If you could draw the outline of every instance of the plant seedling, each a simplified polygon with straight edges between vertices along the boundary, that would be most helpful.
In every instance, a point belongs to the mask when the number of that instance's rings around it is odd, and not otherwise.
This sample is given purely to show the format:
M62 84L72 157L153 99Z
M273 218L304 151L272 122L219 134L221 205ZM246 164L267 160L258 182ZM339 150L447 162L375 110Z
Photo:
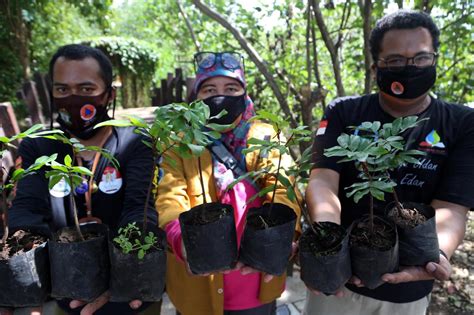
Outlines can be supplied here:
M118 120L111 120L98 124L97 127L105 126L126 127L135 127L135 132L144 137L143 143L151 149L154 163L150 176L143 216L142 233L137 233L136 223L131 223L124 228L119 230L119 234L114 240L122 249L125 254L138 249L138 258L143 258L146 251L139 252L141 248L149 248L149 241L153 241L153 246L158 240L151 232L147 234L147 207L153 191L156 197L158 181L157 177L161 176L159 165L165 152L173 148L183 157L199 156L212 141L220 137L220 132L230 126L208 123L209 119L220 117L226 113L224 111L211 118L209 107L201 101L189 103L175 103L159 107L155 112L155 120L150 124L141 118L134 116L126 116L126 119ZM166 160L172 165L176 165L174 160ZM129 243L138 246L130 249ZM130 237L136 238L133 242ZM199 167L201 167L199 158Z
M276 134L273 139L267 138L263 139L251 138L247 142L250 146L242 151L245 154L259 150L259 157L264 157L274 150L279 152L279 157L277 167L270 162L262 168L258 170L248 172L234 180L229 186L229 190L239 182L247 178L251 178L254 182L269 176L274 178L274 183L262 189L248 200L249 204L258 197L263 197L268 193L272 192L270 211L272 210L277 187L280 184L286 188L288 198L292 201L297 201L303 211L303 206L297 197L296 178L305 178L303 174L307 174L311 167L310 157L311 153L310 147L306 150L292 167L284 170L286 177L282 173L281 163L284 155L290 155L293 147L297 146L302 142L307 142L311 140L311 132L304 126L289 130L289 135L287 141L283 135L284 131L289 127L289 123L280 116L261 109L251 120L266 120L272 125ZM259 218L267 229L269 222L264 222L263 218ZM288 178L295 177L293 184Z
M118 231L118 236L114 238L114 242L116 242L121 248L123 253L127 254L131 252L138 252L138 259L143 259L147 251L151 249L157 242L157 238L152 231L147 233L149 234L143 237L139 227L136 226L136 222L133 222L124 227L120 228ZM132 244L131 240L135 240ZM143 238L143 244L141 241Z
M40 157L31 165L27 169L19 168L14 171L10 179L6 182L4 182L4 161L5 155L8 151L8 148L16 148L14 142L22 139L28 137L32 138L45 136L58 133L62 131L54 130L39 131L44 127L40 124L37 124L25 131L9 138L10 137L0 136L0 189L2 196L2 211L4 215L3 218L3 236L0 242L0 245L5 244L9 236L8 219L7 191L13 187L18 181L27 176L32 174L51 161L55 159L57 155L45 156Z
M70 207L73 211L75 230L80 241L84 241L84 238L80 228L76 205L73 191L84 183L84 177L91 177L94 175L88 168L81 166L75 166L73 162L78 154L85 151L91 151L98 152L113 163L118 169L118 162L108 151L97 146L86 146L82 144L76 138L69 138L62 134L53 134L55 135L45 136L45 138L56 140L71 146L72 150L72 155L66 155L62 163L55 160L47 163L51 170L46 172L46 176L49 180L49 189L51 189L62 180L71 188L69 200Z
M401 135L407 130L415 127L425 119L420 120L415 116L396 118L392 123L387 123L382 126L380 122L364 122L358 127L353 128L356 133L351 135L344 133L337 138L338 145L325 150L324 155L328 157L345 157L337 162L354 162L356 167L360 173L359 177L363 180L348 187L346 197L352 197L357 204L364 195L369 195L369 230L372 235L374 230L373 221L373 216L374 198L385 202L384 194L388 192L393 194L397 209L402 212L402 207L398 199L395 189L397 184L390 176L389 172L408 163L420 164L416 156L424 155L424 152L417 150L405 150L405 141Z

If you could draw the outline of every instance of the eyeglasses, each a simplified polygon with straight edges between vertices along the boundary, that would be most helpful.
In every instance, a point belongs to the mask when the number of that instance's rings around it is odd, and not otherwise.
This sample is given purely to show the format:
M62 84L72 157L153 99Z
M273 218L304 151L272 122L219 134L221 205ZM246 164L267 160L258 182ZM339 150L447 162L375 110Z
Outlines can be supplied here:
M409 57L409 58L402 56L389 57L388 59L379 58L377 61L383 62L387 68L391 71L402 71L407 66L409 61L412 60L414 65L419 68L429 67L434 65L438 56L438 53L420 53L413 57Z
M240 68L244 69L244 61L243 56L236 52L221 52L217 53L213 52L199 52L194 55L195 66L196 66L202 69L208 69L212 67L219 61L223 67L230 70L234 70Z

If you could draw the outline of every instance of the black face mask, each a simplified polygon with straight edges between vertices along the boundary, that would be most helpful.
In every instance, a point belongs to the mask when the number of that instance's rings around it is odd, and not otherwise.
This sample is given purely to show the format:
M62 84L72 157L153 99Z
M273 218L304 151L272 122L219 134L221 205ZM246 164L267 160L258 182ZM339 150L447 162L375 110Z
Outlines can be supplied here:
M381 91L382 91L394 97L404 99L414 99L426 93L434 84L436 80L436 66L420 68L412 65L408 65L403 70L395 72L391 71L386 68L377 68L377 83Z
M81 139L89 139L95 135L100 129L94 129L95 125L108 119L107 110L107 99L110 92L108 90L97 96L91 96L71 95L66 97L60 98L53 97L53 103L55 108L59 113L57 120L62 129L71 134Z
M233 123L238 117L241 114L245 111L246 107L245 98L246 94L245 93L239 96L232 96L218 95L207 98L202 101L209 106L210 110L210 117L215 116L219 114L222 110L226 110L227 114L219 118L215 119L211 119L210 122L219 124L224 125L228 125Z

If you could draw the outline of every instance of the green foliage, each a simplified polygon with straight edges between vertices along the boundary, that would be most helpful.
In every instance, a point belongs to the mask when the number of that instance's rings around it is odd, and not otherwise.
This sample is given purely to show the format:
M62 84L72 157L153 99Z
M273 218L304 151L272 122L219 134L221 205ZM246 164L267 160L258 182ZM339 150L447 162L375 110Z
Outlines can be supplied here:
M47 165L52 169L46 172L46 176L49 180L49 189L52 189L59 181L63 180L73 189L81 185L84 180L83 177L90 177L94 174L87 168L80 166L74 166L72 163L72 159L70 155L66 155L64 159L63 163L55 161L50 161Z
M98 152L107 159L113 164L115 168L119 168L118 162L112 154L108 150L101 148L97 146L86 146L81 143L78 139L74 138L69 138L62 133L57 133L50 135L45 135L42 137L49 139L59 141L72 147L74 157L81 152L89 151Z
M213 124L208 122L211 117L209 107L201 101L197 101L189 104L185 103L176 103L158 107L155 113L155 118L152 123L147 123L144 119L134 116L129 116L122 120L111 120L100 123L95 128L104 126L127 127L135 127L134 132L143 136L147 140L143 140L144 144L151 148L154 161L155 161L152 172L152 176L146 200L150 199L151 191L151 184L155 185L154 191L157 191L157 181L153 180L159 173L159 164L164 153L173 148L183 157L200 156L207 146L215 139L221 137L219 132L231 126ZM145 238L145 244L142 244L138 238L142 235L138 228L129 226L129 229L119 230L119 235L115 240L126 254L133 250L138 250L138 256L141 260L146 252L147 246L151 246L156 243L157 239L151 231ZM144 209L144 218L146 218L147 205L146 201ZM143 231L146 231L146 219L143 220ZM130 237L134 237L138 234L133 244ZM219 117L226 113L223 111L215 117ZM170 164L174 165L175 161L169 160Z
M389 172L399 167L407 165L409 163L418 164L419 161L416 156L424 155L424 152L416 150L406 150L404 140L401 135L407 130L415 127L426 119L418 120L417 116L409 116L395 119L392 123L387 123L382 126L380 122L363 122L359 127L355 127L355 134L351 135L344 133L337 138L338 145L325 150L324 155L328 157L344 157L337 162L354 162L357 168L360 172L360 178L364 181L355 183L347 188L347 197L353 197L356 203L363 197L368 194L379 200L384 201L384 193L393 193L396 184L390 177Z
M149 104L150 89L175 68L183 68L185 77L194 75L192 57L196 49L185 22L174 0L157 0L125 1L112 5L110 1L81 1L61 0L55 1L8 1L17 4L21 8L19 17L27 24L29 43L29 59L32 71L46 72L50 57L58 46L74 42L91 42L113 54L115 71L120 77L123 87L119 94L124 107L145 106ZM326 103L337 95L331 58L313 17L308 25L307 2L286 0L274 3L265 1L246 4L240 1L207 1L208 5L222 15L234 25L256 49L275 78L298 122L303 122L305 111L310 112L315 120L319 118ZM438 78L433 92L444 100L462 103L474 102L473 85L474 56L471 52L474 15L468 1L430 1L428 10L441 31L438 65ZM364 81L363 17L356 1L321 1L321 14L333 42L339 44L339 59L341 63L342 79L347 95L362 94ZM20 41L15 35L15 29L6 10L0 10L0 81L0 101L13 100L22 79L22 65L18 48ZM188 0L181 0L202 51L244 51L231 34L217 23L203 14ZM244 53L248 90L257 107L273 112L281 112L275 96L260 72ZM370 25L399 4L406 9L422 9L424 1L374 1ZM315 56L310 46L311 59L308 65L306 59L307 35L308 26L315 28ZM314 106L302 108L309 101L314 102ZM372 92L377 90L376 84L372 81ZM17 102L15 109L18 114L20 110ZM314 74L317 67L319 78ZM310 123L309 128L313 128L315 124Z
M0 136L0 156L3 161L4 155L8 148L16 148L16 146L12 143L17 140L20 140L27 137L33 138L40 137L57 136L62 135L62 131L58 130L53 130L39 131L44 127L40 124L36 124L25 131L17 134L9 138L5 136Z
M42 156L36 159L34 163L30 165L27 169L20 168L15 170L10 178L9 177L5 183L4 178L4 166L3 166L5 155L9 148L16 148L13 142L27 137L38 137L58 134L62 132L56 130L40 131L43 125L37 124L25 131L11 137L1 136L0 139L0 191L2 200L1 209L5 217L3 221L3 229L4 233L2 238L0 244L4 244L8 237L8 227L7 222L8 218L7 195L7 190L13 188L16 183L23 178L34 173L45 165L47 165L57 157L57 153L50 156Z
M275 179L274 184L264 187L255 195L248 200L248 204L258 197L262 197L271 192L275 195L276 186L281 185L286 188L288 198L294 202L297 194L295 185L288 179L291 177L296 178L302 177L310 168L310 150L305 151L298 160L299 163L284 170L285 176L281 173L280 163L283 156L291 154L291 149L298 146L301 142L309 142L311 139L311 132L304 126L288 130L288 136L287 141L283 135L284 130L288 129L288 122L282 117L261 109L251 120L265 120L273 126L276 134L274 139L268 139L250 138L246 143L250 146L242 151L245 154L255 151L259 152L260 157L267 156L272 152L277 151L279 155L278 165L275 165L269 161L263 168L256 170L247 172L233 181L226 189L232 189L236 184L244 179L251 179L256 182L261 179L269 176Z
M207 122L211 118L209 107L201 101L189 103L175 103L158 107L155 113L155 120L150 124L146 123L143 119L135 116L129 116L124 120L111 120L103 122L97 125L96 128L104 126L129 127L136 127L135 132L142 135L149 140L145 141L145 144L150 147L156 160L160 157L168 150L172 148L176 149L179 154L185 158L193 156L199 156L212 141L220 137L220 131L225 130L231 126L225 125L219 125ZM216 116L217 118L226 113L223 112Z
M152 232L148 232L143 238L141 230L136 226L136 222L133 222L124 227L118 229L118 236L112 240L121 248L123 253L126 254L134 252L137 252L138 259L143 259L145 255L158 241L156 236Z
M14 171L9 179L9 181L0 186L0 193L5 189L9 189L13 188L15 184L26 176L34 174L41 168L55 160L56 160L58 154L54 154L50 156L42 156L36 159L34 163L30 165L27 169L19 168Z

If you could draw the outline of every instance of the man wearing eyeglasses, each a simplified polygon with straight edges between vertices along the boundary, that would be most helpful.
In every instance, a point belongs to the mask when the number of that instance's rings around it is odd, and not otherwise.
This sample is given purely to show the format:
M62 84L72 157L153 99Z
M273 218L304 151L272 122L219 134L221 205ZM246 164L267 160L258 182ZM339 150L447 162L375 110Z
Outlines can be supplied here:
M379 19L370 36L371 53L374 61L373 67L380 92L374 94L335 100L327 109L316 134L314 145L314 164L306 196L312 219L319 222L330 221L349 227L352 222L368 212L369 198L361 199L357 204L347 197L343 188L360 181L353 163L338 163L338 158L324 157L324 150L338 144L336 138L343 132L353 133L349 126L358 126L365 121L379 121L383 124L392 122L395 118L416 115L419 119L428 118L417 127L403 133L408 149L417 149L425 152L420 164L401 167L391 174L397 182L397 192L401 201L413 201L432 205L436 210L436 226L440 249L439 262L428 262L425 266L400 267L399 271L381 276L384 284L372 290L364 287L363 283L355 277L333 296L325 296L310 288L304 314L349 314L353 315L382 314L426 314L434 279L447 280L452 270L449 260L464 237L467 211L474 206L474 110L460 105L447 103L430 95L429 92L436 80L436 63L439 44L439 31L431 18L425 13L402 10ZM375 213L383 214L391 197L387 193L385 202L375 203Z

